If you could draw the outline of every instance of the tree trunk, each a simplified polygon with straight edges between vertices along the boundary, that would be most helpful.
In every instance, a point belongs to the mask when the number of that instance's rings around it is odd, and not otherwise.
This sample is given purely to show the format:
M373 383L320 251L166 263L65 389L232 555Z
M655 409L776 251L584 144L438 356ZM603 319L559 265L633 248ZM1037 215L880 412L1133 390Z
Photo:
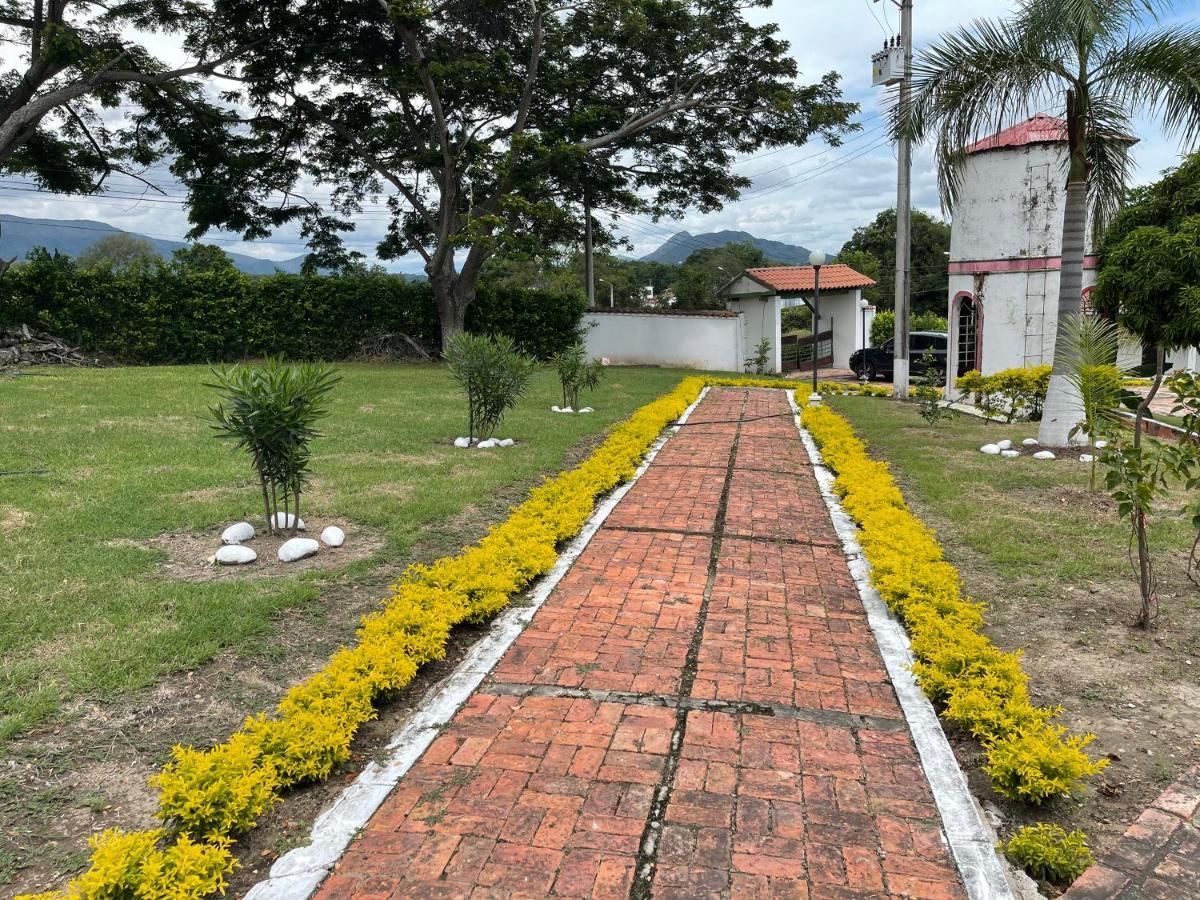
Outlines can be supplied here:
M1088 170L1083 132L1084 124L1081 105L1071 93L1068 97L1068 135L1071 155L1064 207L1064 218L1057 320L1060 334L1063 325L1080 314L1083 283L1083 268L1087 237L1087 186ZM1069 432L1085 418L1082 399L1065 374L1076 364L1068 355L1067 341L1056 340L1053 368L1039 432L1039 442L1045 446L1064 447L1070 443L1085 444L1090 437L1079 432L1072 441Z
M438 313L441 336L441 346L443 354L448 350L450 341L458 334L464 331L466 310L475 297L475 284L465 285L463 279L455 276L447 277L430 278Z

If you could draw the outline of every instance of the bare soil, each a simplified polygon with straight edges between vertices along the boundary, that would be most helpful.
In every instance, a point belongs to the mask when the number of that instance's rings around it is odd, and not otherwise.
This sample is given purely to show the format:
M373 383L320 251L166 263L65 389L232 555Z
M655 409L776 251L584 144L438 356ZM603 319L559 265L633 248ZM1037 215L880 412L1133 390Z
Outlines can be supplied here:
M957 566L972 597L988 601L987 634L1005 650L1022 650L1034 702L1063 708L1060 721L1076 733L1095 733L1092 755L1109 759L1108 768L1092 780L1083 796L1033 809L1009 801L994 792L982 768L985 756L976 741L944 724L973 790L1003 834L1020 825L1046 820L1086 831L1097 858L1111 848L1142 811L1200 755L1200 589L1188 579L1186 553L1158 553L1156 559L1161 613L1149 631L1131 625L1140 603L1134 577L1111 581L1057 582L1052 593L1039 584L1002 577L976 553L954 540L952 528L908 494L911 504L921 517L937 528L950 560ZM1111 499L1075 487L1031 492L1031 504L1057 503L1075 510L1080 518L1110 521L1116 516Z
M384 546L385 540L381 535L359 524L340 518L324 518L319 522L304 521L308 529L297 533L267 534L264 521L251 520L257 531L257 537L243 544L257 551L258 557L253 563L242 565L223 565L215 562L214 555L221 545L220 532L167 533L147 540L122 542L122 544L156 550L166 555L159 567L162 574L173 579L188 581L207 581L219 579L250 579L268 577L287 577L306 572L338 569L351 562L372 556ZM317 555L288 563L280 561L277 554L280 547L293 537L318 538L322 530L332 524L342 528L347 537L344 546L335 548L322 545Z
M227 737L250 714L273 707L289 687L321 667L336 649L351 641L361 615L379 607L390 585L411 562L429 562L480 539L490 525L505 518L510 506L524 498L533 482L511 486L432 529L404 559L393 558L385 548L369 572L332 581L318 602L282 611L272 632L253 645L221 652L207 665L171 675L150 688L117 698L91 698L75 705L53 724L38 728L11 742L0 760L0 897L58 888L87 865L87 837L106 828L155 828L157 800L147 781L168 759L173 744L208 746ZM409 687L380 705L378 718L359 730L351 760L325 782L296 789L234 847L240 864L233 876L229 896L237 898L262 878L278 855L306 842L314 819L382 748L431 689L487 629L462 627L452 635L445 659L423 669ZM262 535L250 544L269 560L257 574L245 574L246 567L211 567L206 561L219 545L219 535L165 535L149 544L165 551L164 572L184 580L215 577L268 577L276 572L275 544ZM286 565L285 575L312 568L334 568L379 549L385 541L355 524L331 519L318 525L338 524L348 532L344 552L323 548L316 558ZM575 445L567 454L566 468L585 458L604 437L599 434Z

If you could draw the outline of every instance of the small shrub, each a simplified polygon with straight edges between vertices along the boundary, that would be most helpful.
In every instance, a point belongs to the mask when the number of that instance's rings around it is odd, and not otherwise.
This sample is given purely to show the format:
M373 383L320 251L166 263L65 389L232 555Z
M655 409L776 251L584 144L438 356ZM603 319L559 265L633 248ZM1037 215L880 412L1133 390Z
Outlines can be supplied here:
M765 337L757 344L755 355L745 360L745 370L750 373L761 375L765 374L770 359L771 343L769 339Z
M1051 372L1051 366L1006 369L987 376L974 369L956 378L954 383L960 392L972 394L974 404L990 416L1003 416L1009 424L1019 415L1023 413L1031 420L1040 420L1048 389Z
M951 411L941 405L942 393L938 385L941 377L932 350L926 350L921 360L922 368L914 379L914 397L918 403L921 416L932 426L936 426L940 421L953 415Z
M1002 848L1010 860L1037 879L1061 886L1069 885L1096 861L1086 843L1086 835L1080 829L1068 833L1060 826L1050 823L1041 823L1020 828Z
M322 363L286 364L276 356L260 366L235 366L214 370L215 381L206 385L222 392L221 402L210 408L210 423L219 438L234 441L234 450L247 450L258 475L269 531L274 534L278 523L293 515L293 532L299 524L302 492L310 477L310 442L320 435L315 424L329 414L329 394L340 379L331 367Z
M1071 797L1082 779L1098 773L1106 767L1108 759L1091 760L1083 750L1096 738L1093 734L1067 735L1064 726L1048 724L1041 728L1024 729L999 737L988 746L988 761L984 768L997 791L1007 797L1034 805L1039 805L1054 799Z
M585 346L581 343L576 343L552 357L551 364L559 378L562 390L563 406L578 410L580 394L583 390L592 391L599 385L603 371L603 367L599 359L588 359Z
M463 391L468 401L468 438L485 440L493 434L508 410L514 407L527 388L533 369L532 361L517 351L512 339L505 335L487 336L461 332L451 340L446 356L451 375Z

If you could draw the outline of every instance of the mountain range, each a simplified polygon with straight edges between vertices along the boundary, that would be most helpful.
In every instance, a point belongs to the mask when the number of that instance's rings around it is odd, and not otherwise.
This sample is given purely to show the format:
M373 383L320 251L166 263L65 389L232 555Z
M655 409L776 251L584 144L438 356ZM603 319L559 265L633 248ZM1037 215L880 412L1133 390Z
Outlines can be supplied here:
M721 231L693 235L685 230L674 235L656 250L642 257L643 261L670 264L681 264L696 250L718 248L730 243L750 243L762 251L769 262L790 265L808 265L811 250L802 246L761 239L742 231Z
M27 218L0 213L0 260L23 260L30 251L38 247L76 257L105 236L120 233L127 233L148 243L162 258L170 258L173 251L190 246L184 242L149 237L120 229L106 223L92 220L68 220ZM304 255L282 260L268 260L228 251L228 256L240 270L249 274L271 274L278 270L289 273L298 273L305 259Z

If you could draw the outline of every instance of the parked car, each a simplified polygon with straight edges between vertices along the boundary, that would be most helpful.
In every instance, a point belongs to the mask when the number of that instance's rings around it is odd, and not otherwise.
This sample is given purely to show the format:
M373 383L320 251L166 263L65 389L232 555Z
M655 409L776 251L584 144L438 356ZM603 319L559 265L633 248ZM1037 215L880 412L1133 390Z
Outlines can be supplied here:
M944 382L947 369L948 347L948 336L945 332L910 332L910 369L913 374L922 370L924 354L928 351L932 351L936 368ZM867 380L874 380L880 377L890 381L894 374L894 339L888 339L880 347L857 351L850 357L850 367L861 379L865 370Z

